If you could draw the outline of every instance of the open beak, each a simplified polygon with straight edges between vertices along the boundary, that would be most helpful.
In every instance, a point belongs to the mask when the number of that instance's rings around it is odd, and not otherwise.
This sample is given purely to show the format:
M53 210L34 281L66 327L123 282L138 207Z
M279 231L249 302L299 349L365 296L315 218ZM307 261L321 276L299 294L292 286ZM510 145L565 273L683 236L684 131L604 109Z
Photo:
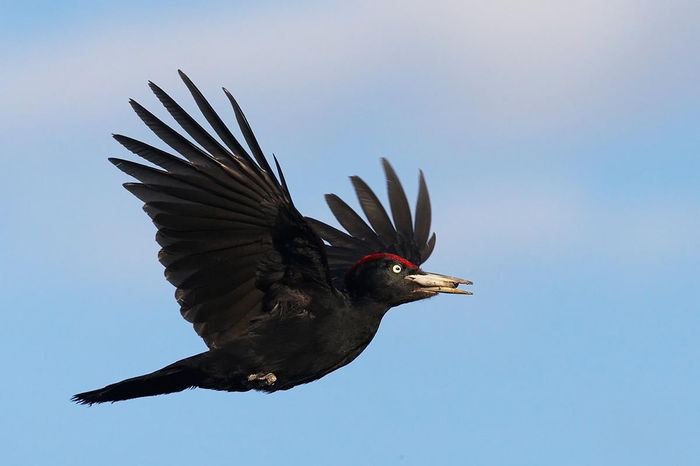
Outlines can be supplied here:
M419 293L423 292L434 293L446 293L472 295L473 293L469 291L458 289L459 284L472 285L472 282L463 279L439 274L420 272L422 273L405 276L405 279L413 282L418 286L414 291Z

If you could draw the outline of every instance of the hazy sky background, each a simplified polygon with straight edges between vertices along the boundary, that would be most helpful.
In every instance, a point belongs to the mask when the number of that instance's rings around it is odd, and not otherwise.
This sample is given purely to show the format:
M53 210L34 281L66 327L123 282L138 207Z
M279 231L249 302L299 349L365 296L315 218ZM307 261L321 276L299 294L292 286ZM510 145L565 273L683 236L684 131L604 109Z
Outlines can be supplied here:
M124 0L104 2L3 2L0 7L0 196L0 306L5 317L0 336L3 364L0 427L4 464L124 465L129 464L249 464L700 465L700 297L700 84L700 5L697 1L473 2L206 2ZM184 69L229 123L235 122L220 86L236 94L267 154L279 157L296 204L304 214L331 220L321 195L332 191L356 205L347 175L358 174L383 195L382 156L390 158L411 198L416 196L418 168L424 169L433 202L437 247L424 269L473 279L474 297L443 296L390 311L371 346L355 362L317 382L278 394L231 394L200 390L89 408L69 403L70 395L154 370L205 348L180 314L156 257L155 230L135 198L119 186L129 179L106 161L107 156L130 157L110 136L114 131L158 143L126 103L131 96L166 119L167 115L145 84L150 78L194 113L195 106L175 70Z

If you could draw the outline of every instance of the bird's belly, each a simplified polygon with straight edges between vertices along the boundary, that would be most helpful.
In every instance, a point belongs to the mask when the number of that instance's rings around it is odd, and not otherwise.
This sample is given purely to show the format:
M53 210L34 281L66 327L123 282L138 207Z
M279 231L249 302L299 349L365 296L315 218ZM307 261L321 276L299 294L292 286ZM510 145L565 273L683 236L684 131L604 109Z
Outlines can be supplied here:
M314 381L351 362L362 352L369 342L354 348L327 348L311 345L307 348L300 348L296 351L279 354L270 354L254 373L265 374L274 374L275 382L271 384L265 383L253 383L251 388L269 391L286 390L298 385Z
M256 383L252 388L267 391L285 390L295 386L316 380L341 367L353 361L370 343L375 332L359 332L355 335L343 334L336 338L331 338L324 334L307 335L307 338L297 340L293 343L289 341L281 341L266 345L260 352L261 356L256 373L274 374L276 381L272 384L262 384Z

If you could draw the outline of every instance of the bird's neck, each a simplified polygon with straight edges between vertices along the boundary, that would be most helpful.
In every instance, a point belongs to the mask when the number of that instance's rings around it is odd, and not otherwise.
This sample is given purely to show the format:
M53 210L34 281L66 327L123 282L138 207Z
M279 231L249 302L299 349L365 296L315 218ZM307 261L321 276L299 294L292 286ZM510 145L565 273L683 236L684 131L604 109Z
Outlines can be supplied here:
M380 320L384 316L391 306L386 303L378 301L372 296L351 293L349 296L351 307L358 312L362 312L363 315L376 317Z

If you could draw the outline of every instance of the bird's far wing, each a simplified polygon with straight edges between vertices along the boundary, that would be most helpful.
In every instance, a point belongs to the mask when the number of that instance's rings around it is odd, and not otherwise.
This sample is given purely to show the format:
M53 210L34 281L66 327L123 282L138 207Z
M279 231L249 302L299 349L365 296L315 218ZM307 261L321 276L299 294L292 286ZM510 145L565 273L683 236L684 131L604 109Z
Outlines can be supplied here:
M346 272L364 256L375 253L386 252L399 255L418 265L426 261L432 252L437 238L434 233L430 237L431 211L429 195L422 171L419 176L419 190L415 213L415 222L413 222L408 201L402 186L394 170L386 159L381 159L387 180L387 185L392 221L376 195L362 179L356 176L351 177L360 205L369 223L365 222L352 208L336 195L332 194L326 195L326 200L335 217L347 233L312 218L306 218L317 233L326 243L326 253L331 273L336 287L342 288Z
M149 85L162 104L197 145L168 126L135 101L130 102L136 113L155 134L182 157L177 156L126 136L113 136L128 150L160 168L156 168L120 159L109 158L119 169L137 179L141 183L126 183L124 187L144 202L144 208L158 229L156 240L160 245L159 260L165 267L165 277L177 288L176 295L183 316L212 349L246 331L252 321L269 311L272 286L284 278L305 287L332 288L322 241L295 208L278 164L279 181L268 164L242 111L230 93L224 89L233 107L236 118L253 157L239 143L188 77L180 71L181 76L202 113L225 146L206 131L169 96L153 82Z

